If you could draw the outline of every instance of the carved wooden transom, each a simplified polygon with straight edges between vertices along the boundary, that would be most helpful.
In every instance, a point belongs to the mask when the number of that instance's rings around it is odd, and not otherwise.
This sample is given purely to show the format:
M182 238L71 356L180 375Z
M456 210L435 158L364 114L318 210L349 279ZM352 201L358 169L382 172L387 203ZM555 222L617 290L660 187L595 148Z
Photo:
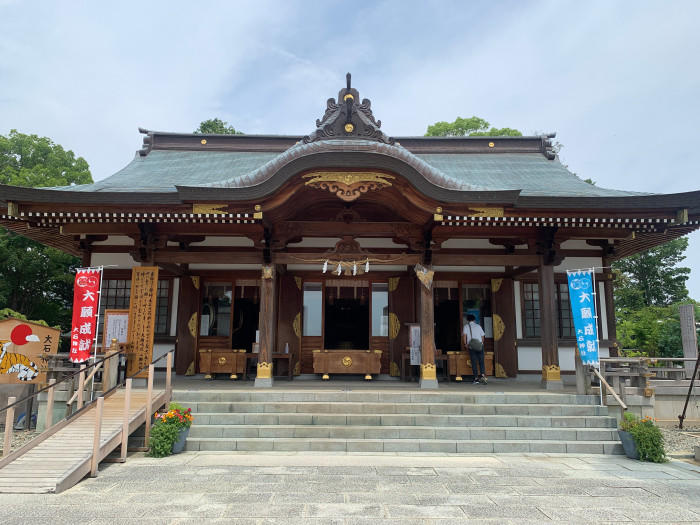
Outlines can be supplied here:
M307 180L304 185L314 188L328 191L334 194L344 201L349 202L356 200L361 194L382 189L393 185L391 181L396 178L388 174L377 172L347 172L315 171L302 176Z

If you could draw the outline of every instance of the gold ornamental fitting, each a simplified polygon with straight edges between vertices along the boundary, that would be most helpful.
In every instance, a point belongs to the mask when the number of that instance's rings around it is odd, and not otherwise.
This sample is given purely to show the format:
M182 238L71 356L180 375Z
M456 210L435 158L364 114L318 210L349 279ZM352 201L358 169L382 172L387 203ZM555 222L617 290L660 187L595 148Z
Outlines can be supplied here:
M224 356L218 358L218 364L222 365L226 363L226 357L222 357Z
M455 379L455 381L459 382L463 381L463 380L462 376L456 376Z
M556 365L544 365L542 368L542 379L546 381L557 381L561 380L560 371L560 367Z
M323 374L322 379L322 380L326 381L324 380L329 380L329 375L327 374Z
M264 362L260 362L257 366L257 378L267 379L272 377L272 363Z
M230 377L230 379L235 380L238 378L237 374L231 374Z
M207 140L205 139L201 139L200 143L203 145L206 145L207 144Z
M494 142L489 142L488 144L489 148L493 148L495 146Z
M206 374L204 377L204 379L210 380L212 379L212 375L210 374Z
M354 129L354 128L353 124L349 123L348 123L346 124L345 124L344 128L347 133L351 133Z
M372 376L370 374L366 374L364 378L364 379L369 381L372 380Z
M421 364L421 379L428 380L437 380L436 373L436 368L435 364L428 363L426 364Z
M343 99L344 101L348 99L354 100L354 96L351 94L349 93L345 95Z
M350 367L352 364L352 358L349 356L344 356L342 360L342 364L346 367Z

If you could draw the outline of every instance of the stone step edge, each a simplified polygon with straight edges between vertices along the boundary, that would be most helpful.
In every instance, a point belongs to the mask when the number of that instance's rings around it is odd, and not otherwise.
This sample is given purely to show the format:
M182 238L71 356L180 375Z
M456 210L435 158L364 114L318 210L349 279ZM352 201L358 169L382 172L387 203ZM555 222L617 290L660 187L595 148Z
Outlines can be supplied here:
M466 429L470 430L492 430L497 431L518 429L516 430L530 430L534 431L541 430L564 431L603 431L616 432L618 428L594 427L529 427L507 426L442 426L438 427L423 425L386 425L382 426L372 425L319 425L257 424L200 424L192 426L199 428L230 428L241 429L248 428L279 429L306 429L311 428L324 430L337 429L347 429L360 430L364 429L373 430L380 428L383 430L402 430L425 429L453 430L457 431Z
M411 417L460 417L465 418L488 417L509 417L532 418L602 418L614 419L616 417L608 414L570 415L549 415L545 414L541 415L517 414L442 414L420 413L366 413L360 412L356 413L308 412L196 412L192 411L193 416L203 416L256 415L283 416L330 416L328 417L347 416L358 417L365 416L394 417L406 416Z

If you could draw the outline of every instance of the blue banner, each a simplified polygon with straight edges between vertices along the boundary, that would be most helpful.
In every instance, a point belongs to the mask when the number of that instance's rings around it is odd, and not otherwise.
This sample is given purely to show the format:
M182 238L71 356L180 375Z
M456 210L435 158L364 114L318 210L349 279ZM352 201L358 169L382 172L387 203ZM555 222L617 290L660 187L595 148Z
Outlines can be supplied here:
M584 365L591 365L599 367L599 358L595 300L593 277L593 270L586 270L582 271L567 271L569 291L569 296L576 335L577 347Z

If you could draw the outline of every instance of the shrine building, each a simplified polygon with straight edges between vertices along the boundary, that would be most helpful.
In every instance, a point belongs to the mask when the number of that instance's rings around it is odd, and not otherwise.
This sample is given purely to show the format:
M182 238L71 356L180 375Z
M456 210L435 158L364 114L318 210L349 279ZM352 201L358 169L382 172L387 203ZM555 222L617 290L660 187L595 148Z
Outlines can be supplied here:
M597 298L595 305L601 356L617 355L611 262L695 231L700 226L700 191L674 194L647 194L607 189L582 181L560 164L549 136L511 137L387 137L368 100L362 99L347 77L347 86L327 102L325 113L309 135L206 135L143 130L143 146L129 164L109 178L87 185L53 188L0 187L0 224L7 229L82 258L84 266L105 266L101 309L129 308L131 269L139 265L159 267L154 358L174 346L176 372L244 378L252 357L257 363L256 386L269 386L277 375L334 378L342 374L359 374L368 378L409 375L411 342L420 347L420 386L434 389L445 368L455 380L470 372L460 338L467 315L474 315L486 332L486 363L489 373L503 378L537 373L546 388L560 388L562 374L574 373L576 342L566 281L566 269L595 268Z

